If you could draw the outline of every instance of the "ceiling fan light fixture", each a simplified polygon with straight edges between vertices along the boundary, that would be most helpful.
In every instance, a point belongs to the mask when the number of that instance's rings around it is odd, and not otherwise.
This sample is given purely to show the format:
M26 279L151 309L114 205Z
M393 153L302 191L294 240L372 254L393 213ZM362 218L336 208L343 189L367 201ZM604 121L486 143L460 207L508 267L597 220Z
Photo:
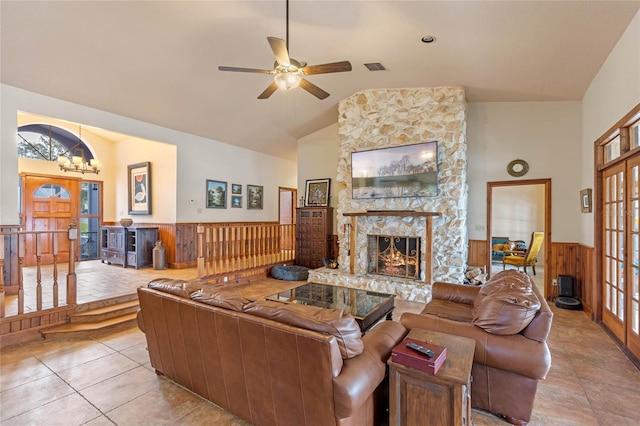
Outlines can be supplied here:
M284 90L289 90L297 87L300 85L301 77L298 72L281 72L274 75L274 80L278 87Z

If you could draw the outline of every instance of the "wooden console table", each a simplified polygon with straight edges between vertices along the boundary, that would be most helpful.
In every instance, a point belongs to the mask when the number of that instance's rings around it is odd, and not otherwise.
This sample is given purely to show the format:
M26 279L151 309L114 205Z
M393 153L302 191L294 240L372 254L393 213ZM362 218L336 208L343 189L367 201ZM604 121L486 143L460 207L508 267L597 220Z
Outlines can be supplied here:
M342 213L343 216L351 218L349 238L349 246L350 253L356 253L357 219L359 217L389 216L394 217L424 217L426 220L425 244L426 252L424 253L426 262L425 275L425 283L432 283L433 268L432 267L432 239L433 217L438 217L442 215L438 212L430 212L407 210L370 210L362 212L348 212ZM355 255L350 255L350 273L355 274Z
M447 356L444 364L435 375L389 361L390 391L390 426L412 426L435 425L468 426L472 425L470 388L471 384L471 374L476 340L473 339L420 329L412 329L407 337L445 347L447 348Z

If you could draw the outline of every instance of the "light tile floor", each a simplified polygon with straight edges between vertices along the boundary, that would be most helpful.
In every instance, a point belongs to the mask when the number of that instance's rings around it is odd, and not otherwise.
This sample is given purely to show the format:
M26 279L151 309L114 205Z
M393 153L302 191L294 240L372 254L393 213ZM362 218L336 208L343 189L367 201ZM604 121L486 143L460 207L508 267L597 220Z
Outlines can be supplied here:
M246 425L246 423L189 391L154 373L149 363L144 336L136 327L85 340L51 341L32 342L3 349L0 355L0 424L5 425L124 425L165 424L196 425ZM599 326L591 321L583 312L558 309L552 306L555 316L549 342L551 348L553 364L547 379L539 383L531 425L640 425L640 395L637 390L640 385L640 373ZM133 279L129 272L119 268L125 275L116 279L115 274L104 280L94 276L92 288L98 293L98 282L110 285L116 280L119 284L138 282L133 288L157 276L171 276L172 271L138 270ZM264 295L282 285L272 280L264 280L242 290L247 294ZM473 421L476 426L505 425L504 421L488 413L474 410ZM404 311L418 312L425 306L420 303L397 300L394 320L398 319ZM103 268L96 264L94 275Z

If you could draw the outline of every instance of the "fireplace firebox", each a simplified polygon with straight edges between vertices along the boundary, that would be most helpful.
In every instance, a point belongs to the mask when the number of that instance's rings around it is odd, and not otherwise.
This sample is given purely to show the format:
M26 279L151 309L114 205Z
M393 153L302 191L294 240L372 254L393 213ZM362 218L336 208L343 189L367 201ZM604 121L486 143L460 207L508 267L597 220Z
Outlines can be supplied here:
M416 237L381 235L368 235L368 242L367 246L368 254L368 262L367 273L372 274L384 275L412 279L419 279L420 275L420 238Z

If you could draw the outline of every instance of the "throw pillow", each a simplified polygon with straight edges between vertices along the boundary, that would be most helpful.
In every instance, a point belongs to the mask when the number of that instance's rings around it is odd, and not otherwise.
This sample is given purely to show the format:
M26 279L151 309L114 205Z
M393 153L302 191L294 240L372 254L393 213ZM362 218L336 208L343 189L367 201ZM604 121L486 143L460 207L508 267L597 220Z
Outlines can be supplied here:
M361 336L361 331L354 317L340 309L326 309L308 305L286 304L272 301L261 300L245 305L244 312L286 324L335 336L343 359L351 358L363 353L364 347Z
M492 334L509 335L519 333L530 324L541 305L531 286L534 285L529 277L517 271L505 271L496 275L486 284L482 287L474 302L474 307L472 311L472 324L477 326Z

